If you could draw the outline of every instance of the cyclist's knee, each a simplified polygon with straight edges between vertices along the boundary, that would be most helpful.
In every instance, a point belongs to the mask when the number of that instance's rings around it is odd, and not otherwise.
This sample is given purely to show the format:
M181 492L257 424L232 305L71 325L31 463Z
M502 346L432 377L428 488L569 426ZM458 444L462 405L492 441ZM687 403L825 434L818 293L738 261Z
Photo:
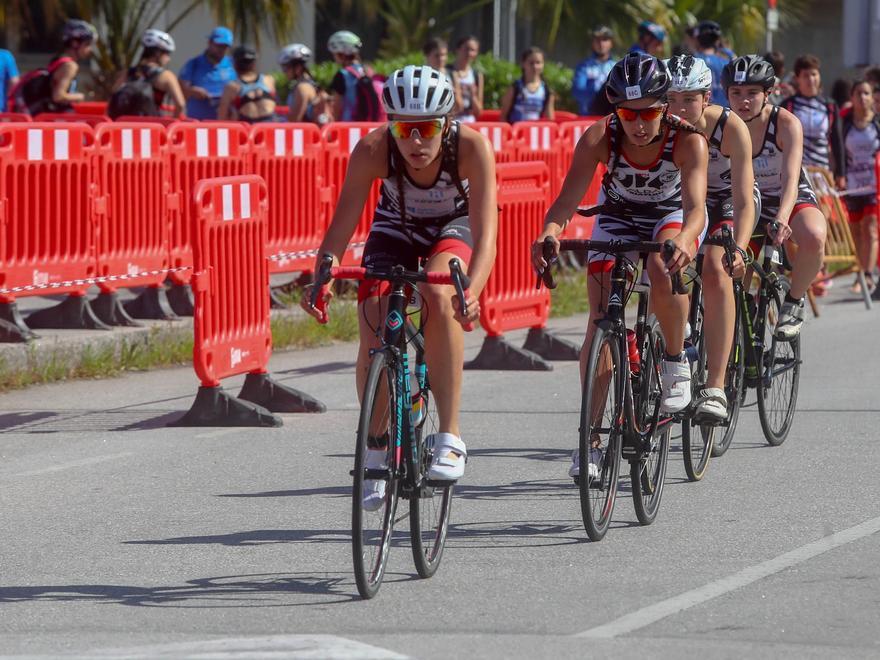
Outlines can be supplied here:
M796 219L797 224L791 228L795 234L794 239L797 243L798 249L815 254L824 252L825 243L827 232L827 224L824 217L817 209L808 209L800 213Z
M723 256L713 255L711 257L707 255L703 262L702 272L701 276L703 285L704 292L709 293L719 293L730 287L730 277L725 269L723 262Z
M422 299L428 310L428 319L432 315L452 315L452 310L451 299L453 291L452 287L444 285L428 284L422 284L419 289Z
M648 274L651 285L652 295L664 297L672 295L671 279L666 272L666 267L662 259L659 254L651 254L647 260L647 264Z

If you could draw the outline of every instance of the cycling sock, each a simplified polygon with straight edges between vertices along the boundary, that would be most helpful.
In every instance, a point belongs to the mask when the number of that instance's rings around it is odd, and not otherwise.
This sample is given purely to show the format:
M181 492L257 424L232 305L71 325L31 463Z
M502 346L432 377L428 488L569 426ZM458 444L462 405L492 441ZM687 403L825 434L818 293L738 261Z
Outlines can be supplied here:
M785 302L787 302L795 304L803 304L803 299L801 298L795 298L791 297L790 293L786 293L785 298Z
M670 355L664 351L664 360L671 362L682 362L686 361L686 355L684 352L674 355Z
M366 444L369 449L386 449L388 445L389 436L387 432L382 435L383 436L376 437L372 435L368 436Z

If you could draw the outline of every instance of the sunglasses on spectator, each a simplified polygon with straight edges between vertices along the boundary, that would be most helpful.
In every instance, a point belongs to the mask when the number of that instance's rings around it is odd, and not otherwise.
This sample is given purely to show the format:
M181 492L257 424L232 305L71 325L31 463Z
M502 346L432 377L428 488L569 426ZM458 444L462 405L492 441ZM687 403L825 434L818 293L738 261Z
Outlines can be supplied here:
M436 119L409 121L397 120L389 122L389 129L393 137L403 139L415 136L421 139L429 139L441 134L445 124L445 119L441 118Z
M638 110L629 108L619 107L615 109L616 114L621 120L629 122L636 121L639 117L645 121L651 121L655 120L661 116L664 110L664 106L654 106L647 108Z

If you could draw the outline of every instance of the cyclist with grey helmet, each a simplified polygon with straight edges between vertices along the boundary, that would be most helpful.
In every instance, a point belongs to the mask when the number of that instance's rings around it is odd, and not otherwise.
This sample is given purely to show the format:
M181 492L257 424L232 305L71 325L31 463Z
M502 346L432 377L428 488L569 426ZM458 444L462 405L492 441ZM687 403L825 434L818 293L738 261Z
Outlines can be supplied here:
M313 59L312 50L303 44L295 43L284 47L278 57L278 62L290 83L287 101L288 110L287 121L292 122L307 122L322 125L332 121L327 102L327 96L314 80L308 67L308 63Z
M433 440L435 452L429 475L430 479L457 480L463 475L467 453L459 428L459 408L463 361L463 326L473 322L480 316L479 298L494 264L498 217L494 157L489 141L479 133L450 118L455 103L453 86L446 74L426 66L409 66L395 71L385 83L382 101L389 118L387 124L367 134L354 148L334 216L320 249L316 267L326 253L338 264L354 232L374 181L382 180L380 197L363 255L363 266L383 271L397 265L416 271L421 260L426 260L425 270L449 272L449 261L457 256L470 279L466 318L462 317L452 287L427 285L419 289L428 311L425 328L426 359L438 407L440 428ZM373 329L381 322L381 302L390 287L369 280L359 287L360 346L357 362L357 385L360 393L366 379L371 350L379 345ZM365 486L365 507L370 500L381 506L386 482L377 480ZM302 307L318 318L320 313L309 305L310 292L304 293ZM386 453L378 446L368 466L372 460L382 461Z

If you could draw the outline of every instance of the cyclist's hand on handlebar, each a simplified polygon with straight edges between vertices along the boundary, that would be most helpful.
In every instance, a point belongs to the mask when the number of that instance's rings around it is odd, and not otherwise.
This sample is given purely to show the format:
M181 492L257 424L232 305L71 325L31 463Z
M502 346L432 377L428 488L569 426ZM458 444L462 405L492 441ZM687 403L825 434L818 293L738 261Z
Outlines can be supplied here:
M669 275L673 274L682 270L695 259L696 248L693 241L682 234L679 234L670 240L675 247L675 251L666 261L666 268Z
M452 298L453 312L454 319L461 324L465 331L471 331L473 328L473 323L479 319L480 311L479 299L472 294L468 289L465 293L465 301L467 313L464 317L461 312L462 307L458 294L453 294Z
M733 264L730 264L727 255L723 257L725 270L733 279L740 279L745 275L746 265L743 256L739 250L735 250L732 254Z
M311 300L314 284L305 287L301 296L300 305L302 309L321 323L327 323L329 317L328 310L329 304L334 296L334 294L329 285L324 285L321 291L318 295L318 299L316 305L312 306Z
M773 233L773 242L775 246L779 247L792 236L792 231L787 222L783 222L777 219L775 233Z
M544 248L545 240L549 239L554 248L554 255L558 257L560 244L558 239L554 234L544 231L534 242L531 247L531 258L533 267L537 275L541 275L549 265L544 256Z

